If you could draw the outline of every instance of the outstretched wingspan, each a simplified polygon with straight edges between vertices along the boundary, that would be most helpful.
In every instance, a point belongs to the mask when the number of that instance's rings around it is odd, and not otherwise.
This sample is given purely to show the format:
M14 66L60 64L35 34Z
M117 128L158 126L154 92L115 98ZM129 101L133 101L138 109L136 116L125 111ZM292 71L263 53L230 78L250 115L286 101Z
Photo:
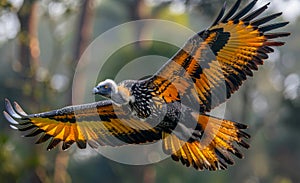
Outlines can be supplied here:
M62 148L64 150L68 148L75 142L79 148L85 148L87 143L94 148L100 145L118 146L128 144L136 144L150 142L161 139L161 133L147 123L139 120L133 117L126 108L113 105L112 101L107 100L93 103L75 106L71 106L48 112L29 115L26 114L16 102L13 107L10 102L6 99L6 111L4 111L4 115L8 121L10 121L12 127L22 131L32 130L29 134L25 135L27 137L41 135L36 143L42 143L50 139L50 142L47 148L49 151L63 141Z
M87 143L94 148L100 145L118 146L128 144L135 144L151 142L163 139L163 149L167 154L171 154L173 159L181 162L187 166L192 166L198 169L206 168L211 170L224 169L233 162L230 153L242 159L241 154L236 145L246 148L250 147L244 140L251 137L243 131L248 126L226 120L209 116L205 113L224 102L240 87L247 76L252 76L253 70L257 70L259 65L263 65L263 60L268 58L267 54L274 51L270 46L282 46L283 42L272 40L275 38L288 36L290 33L267 33L270 31L285 26L289 22L285 22L263 25L281 15L281 12L260 18L256 18L267 9L269 3L251 13L250 11L258 0L254 0L241 10L237 11L242 0L237 0L236 4L224 15L225 5L219 15L210 28L195 35L151 78L139 81L126 80L118 84L111 80L102 81L94 88L93 92L111 99L88 104L67 107L57 110L36 114L27 115L16 102L13 107L7 99L4 115L13 128L23 131L32 130L27 136L33 136L40 135L37 144L50 140L47 150L54 148L58 143L62 142L62 148L67 149L75 142L79 148L85 148ZM147 120L149 116L158 120L157 126L152 127ZM161 115L163 119L156 119Z
M269 46L281 46L285 42L277 41L273 41L274 38L283 37L290 35L290 33L283 32L277 33L269 33L269 31L285 26L289 22L283 22L265 25L264 24L280 16L283 13L277 13L260 18L256 18L268 8L269 3L251 13L250 11L258 0L254 0L244 8L237 12L237 10L242 0L237 0L236 4L224 15L225 9L225 5L219 15L213 24L209 29L200 32L189 39L182 49L177 52L153 77L143 82L151 88L154 88L155 94L162 98L167 102L171 102L178 101L186 97L191 104L184 104L192 107L196 106L200 106L200 112L207 112L225 101L239 88L247 77L253 75L253 70L257 70L259 65L264 64L263 60L268 58L267 54L275 51Z
M5 118L11 123L11 127L23 131L30 131L25 137L40 136L36 143L43 143L49 140L47 150L50 150L62 142L62 149L66 151L72 144L76 143L79 148L84 149L89 144L92 148L96 148L100 145L116 146L154 142L162 139L164 152L172 156L175 161L180 161L187 166L192 166L200 171L205 168L211 170L226 169L228 164L234 164L231 154L239 158L244 157L235 145L247 148L250 146L243 140L251 138L248 134L242 131L248 127L245 125L201 114L191 111L191 116L190 120L195 120L197 124L195 131L181 124L184 131L180 130L173 133L167 126L152 127L146 122L132 116L124 106L115 106L110 100L75 106L71 106L48 112L27 115L17 103L12 104L6 98L6 111L4 111ZM192 132L191 137L187 139L183 139L177 134L188 135L184 133L186 130Z

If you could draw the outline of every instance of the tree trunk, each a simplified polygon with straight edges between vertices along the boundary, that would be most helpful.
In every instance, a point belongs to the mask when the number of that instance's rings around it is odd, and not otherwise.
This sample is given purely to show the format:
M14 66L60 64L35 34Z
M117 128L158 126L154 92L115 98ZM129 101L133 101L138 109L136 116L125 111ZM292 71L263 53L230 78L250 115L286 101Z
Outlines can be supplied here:
M21 66L20 71L20 76L25 79L29 79L34 77L37 68L38 68L39 64L39 60L40 52L38 36L38 15L37 17L38 9L38 2L33 0L27 0L29 1L24 1L24 3L18 14L20 22L21 30L19 34L19 61ZM33 82L36 80L30 80Z
M72 63L70 68L71 68L74 72L81 55L84 51L88 45L92 36L93 28L93 14L94 16L93 7L94 0L85 0L87 1L83 1L82 9L79 18L78 26L76 30L78 31L75 35L74 48L73 57ZM69 154L62 151L59 151L57 155L55 163L54 182L58 183L62 183L71 182L71 178L68 174L67 170L69 158ZM72 102L72 87L70 87L67 92L68 92L68 103L71 104Z

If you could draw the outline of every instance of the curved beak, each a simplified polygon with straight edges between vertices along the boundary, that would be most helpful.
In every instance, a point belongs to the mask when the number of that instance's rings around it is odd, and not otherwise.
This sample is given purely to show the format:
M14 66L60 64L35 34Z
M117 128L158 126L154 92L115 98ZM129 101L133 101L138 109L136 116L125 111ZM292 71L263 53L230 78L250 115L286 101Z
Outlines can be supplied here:
M95 95L100 94L99 88L98 87L94 87L92 91L93 94Z

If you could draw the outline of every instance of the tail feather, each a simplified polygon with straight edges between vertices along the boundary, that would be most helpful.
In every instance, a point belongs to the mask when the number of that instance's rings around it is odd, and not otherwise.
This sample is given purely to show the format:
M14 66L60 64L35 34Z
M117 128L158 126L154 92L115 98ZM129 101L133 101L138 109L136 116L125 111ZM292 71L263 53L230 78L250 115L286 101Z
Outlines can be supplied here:
M187 142L179 138L175 134L169 133L164 133L163 138L163 148L166 154L170 154L173 160L177 161L181 161L182 164L188 166L186 167L193 166L196 170L201 170L206 169L211 170L226 169L228 165L234 164L233 155L239 158L243 158L243 154L241 152L236 146L237 145L240 147L249 148L249 144L243 139L249 139L250 135L243 131L247 126L243 124L233 122L226 120L213 117L206 115L201 114L197 117L198 125L202 127L204 133L201 139Z

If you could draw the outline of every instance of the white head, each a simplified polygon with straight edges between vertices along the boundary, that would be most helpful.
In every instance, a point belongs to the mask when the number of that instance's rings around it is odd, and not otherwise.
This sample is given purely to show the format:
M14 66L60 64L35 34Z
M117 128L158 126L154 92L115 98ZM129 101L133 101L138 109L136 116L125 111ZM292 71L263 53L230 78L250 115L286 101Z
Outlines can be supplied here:
M117 94L118 92L118 87L116 83L112 80L111 79L107 79L104 81L100 82L97 86L93 88L93 93L96 94L101 95L106 97L111 98L112 94Z
M124 82L123 82L118 85L112 80L111 79L107 79L104 81L100 82L97 86L93 88L93 93L97 95L101 95L103 96L111 99L118 104L125 104L131 101L132 102L134 101L134 97L132 95L131 97L130 89L124 85Z

